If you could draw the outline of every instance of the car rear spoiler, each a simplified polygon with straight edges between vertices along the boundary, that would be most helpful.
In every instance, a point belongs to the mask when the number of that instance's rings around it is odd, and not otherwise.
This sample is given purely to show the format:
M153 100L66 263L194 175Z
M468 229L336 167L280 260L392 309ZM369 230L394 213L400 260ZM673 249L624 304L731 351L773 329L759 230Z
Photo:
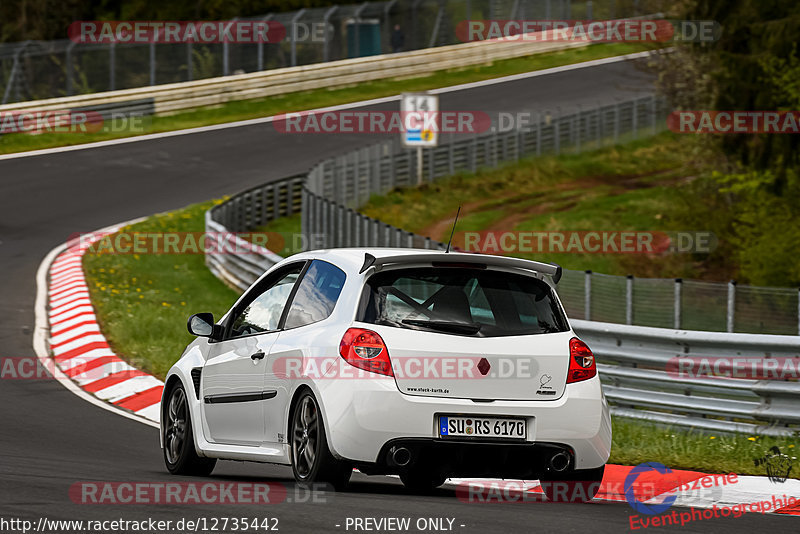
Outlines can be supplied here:
M380 270L384 265L407 263L466 263L499 267L520 268L552 276L554 283L558 283L562 275L562 269L559 265L512 257L492 255L482 255L463 253L431 252L427 253L400 254L400 255L376 257L369 253L365 253L365 260L359 272L361 274L371 267Z

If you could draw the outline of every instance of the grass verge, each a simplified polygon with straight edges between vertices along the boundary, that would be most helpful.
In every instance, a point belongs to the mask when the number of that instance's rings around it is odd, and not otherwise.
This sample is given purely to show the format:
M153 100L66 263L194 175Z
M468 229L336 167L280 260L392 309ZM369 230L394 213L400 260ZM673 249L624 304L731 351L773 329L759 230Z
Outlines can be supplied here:
M712 473L727 473L732 472L744 475L766 476L765 466L755 466L754 460L770 453L770 448L776 446L785 454L792 458L796 453L798 438L794 437L778 438L760 436L707 434L698 432L690 432L675 428L665 428L623 418L613 418L613 442L610 463L629 465L634 465L649 461L657 461L671 468L702 471ZM797 472L796 458L792 459L794 467L789 475L793 478L800 478L800 473Z
M238 295L213 276L205 266L203 256L198 254L132 255L86 254L83 261L89 287L101 327L115 351L137 366L162 378L192 338L186 331L186 320L191 313L210 310L219 318L232 304ZM755 466L753 460L764 455L774 445L791 457L795 452L798 439L735 435L717 435L656 426L622 418L613 418L613 443L610 463L632 465L648 461L658 461L671 468L717 473L735 472L741 474L764 476L763 466ZM203 230L204 212L215 203L209 202L152 217L122 230L133 232L198 232ZM269 231L293 232L299 223L296 217L276 221L268 227ZM794 469L791 474L798 478L800 470Z
M678 209L685 204L686 194L682 187L697 171L694 140L667 132L654 137L581 153L534 157L493 169L482 169L475 173L463 172L436 182L418 187L396 189L383 196L374 196L360 211L369 216L410 231L443 241L448 239L457 208L463 206L453 245L464 247L464 232L494 231L496 236L506 232L617 232L624 231L655 232L683 230ZM486 251L560 263L564 268L622 275L631 273L642 277L695 277L700 257L686 254L651 254L530 252L493 250Z
M193 338L187 331L186 322L191 313L210 312L219 318L233 303L239 294L220 281L206 268L204 254L115 254L86 252L83 261L87 282L100 326L114 351L136 366L162 378ZM136 224L123 228L122 232L156 233L204 231L204 213L216 202L206 202L168 213L156 215Z
M363 83L349 87L333 89L318 89L265 98L231 102L164 117L153 117L151 125L138 135L190 128L269 116L290 111L299 111L388 96L404 92L419 91L472 82L642 51L651 48L643 43L606 43L591 45L587 47L500 61L489 64L438 72L430 75L405 79L392 79ZM98 133L87 134L10 134L0 137L0 154L74 145L132 136L125 133Z

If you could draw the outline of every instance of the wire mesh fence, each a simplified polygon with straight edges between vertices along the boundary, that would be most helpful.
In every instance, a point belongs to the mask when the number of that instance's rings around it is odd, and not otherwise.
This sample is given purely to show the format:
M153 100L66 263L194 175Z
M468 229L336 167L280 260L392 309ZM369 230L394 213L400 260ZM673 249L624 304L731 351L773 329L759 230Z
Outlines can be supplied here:
M543 115L527 129L504 132L493 131L476 136L442 139L449 141L423 151L422 177L417 174L417 152L403 148L396 140L367 147L323 161L315 166L308 174L266 184L245 192L214 208L209 218L223 230L250 231L275 218L300 211L305 243L314 243L316 248L355 247L402 247L432 249L444 248L444 244L363 215L356 210L374 195L451 175L460 170L472 171L543 153L579 152L655 133L664 126L665 103L651 95L565 115ZM557 290L570 318L613 323L689 330L797 335L800 331L800 303L797 289L757 287L679 279L648 279L579 271L565 270ZM244 272L246 277L228 280L233 284L246 288L254 279L252 265L234 265L243 260L235 255L214 257L216 272Z
M413 50L460 43L457 27L466 20L488 20L611 19L659 12L668 3L662 0L388 0L267 14L233 20L278 23L285 31L285 37L278 42L254 43L124 43L106 44L80 43L68 39L0 44L0 104L92 93L194 80L401 51Z

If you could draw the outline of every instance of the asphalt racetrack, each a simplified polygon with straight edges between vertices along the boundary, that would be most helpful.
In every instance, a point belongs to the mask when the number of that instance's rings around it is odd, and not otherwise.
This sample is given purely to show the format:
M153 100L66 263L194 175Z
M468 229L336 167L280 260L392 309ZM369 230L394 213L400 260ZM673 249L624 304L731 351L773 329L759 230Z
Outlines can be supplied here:
M161 505L157 504L103 505L77 504L70 499L69 488L80 481L173 482L181 479L168 475L164 467L156 429L99 408L77 397L51 378L34 380L0 380L0 517L36 521L40 518L86 520L90 519L163 520L234 517L249 518L276 518L279 531L289 533L353 532L353 518L409 517L414 532L420 518L445 518L442 528L465 533L582 532L620 532L630 530L629 517L636 512L625 503L600 501L579 505L538 502L512 503L463 503L452 489L441 489L431 496L412 495L395 478L354 475L349 492L311 495L296 491L289 468L220 461L210 480L228 482L276 482L288 486L284 502L267 505ZM0 296L0 357L35 357L31 342L34 321L35 273L45 254L75 233L90 231L122 221L230 194L257 184L307 170L317 160L376 141L376 135L291 135L278 133L270 122L76 151L0 160L0 264L3 268ZM442 110L511 111L529 109L569 111L653 91L651 78L628 61L443 93L440 97ZM684 525L683 532L786 532L797 528L793 518L747 514L739 518L700 521ZM395 111L400 105L393 100L370 108ZM2 525L4 533L16 531L11 525Z

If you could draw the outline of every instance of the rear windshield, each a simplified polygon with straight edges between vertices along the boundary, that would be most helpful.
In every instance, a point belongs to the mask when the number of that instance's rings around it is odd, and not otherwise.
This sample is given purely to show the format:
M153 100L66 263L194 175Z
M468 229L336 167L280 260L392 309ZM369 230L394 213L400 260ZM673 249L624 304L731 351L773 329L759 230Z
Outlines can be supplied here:
M378 273L368 279L359 309L359 320L367 323L477 337L491 337L562 332L568 329L566 318L548 284L530 276L490 270L463 268L440 268L433 267L392 270Z

